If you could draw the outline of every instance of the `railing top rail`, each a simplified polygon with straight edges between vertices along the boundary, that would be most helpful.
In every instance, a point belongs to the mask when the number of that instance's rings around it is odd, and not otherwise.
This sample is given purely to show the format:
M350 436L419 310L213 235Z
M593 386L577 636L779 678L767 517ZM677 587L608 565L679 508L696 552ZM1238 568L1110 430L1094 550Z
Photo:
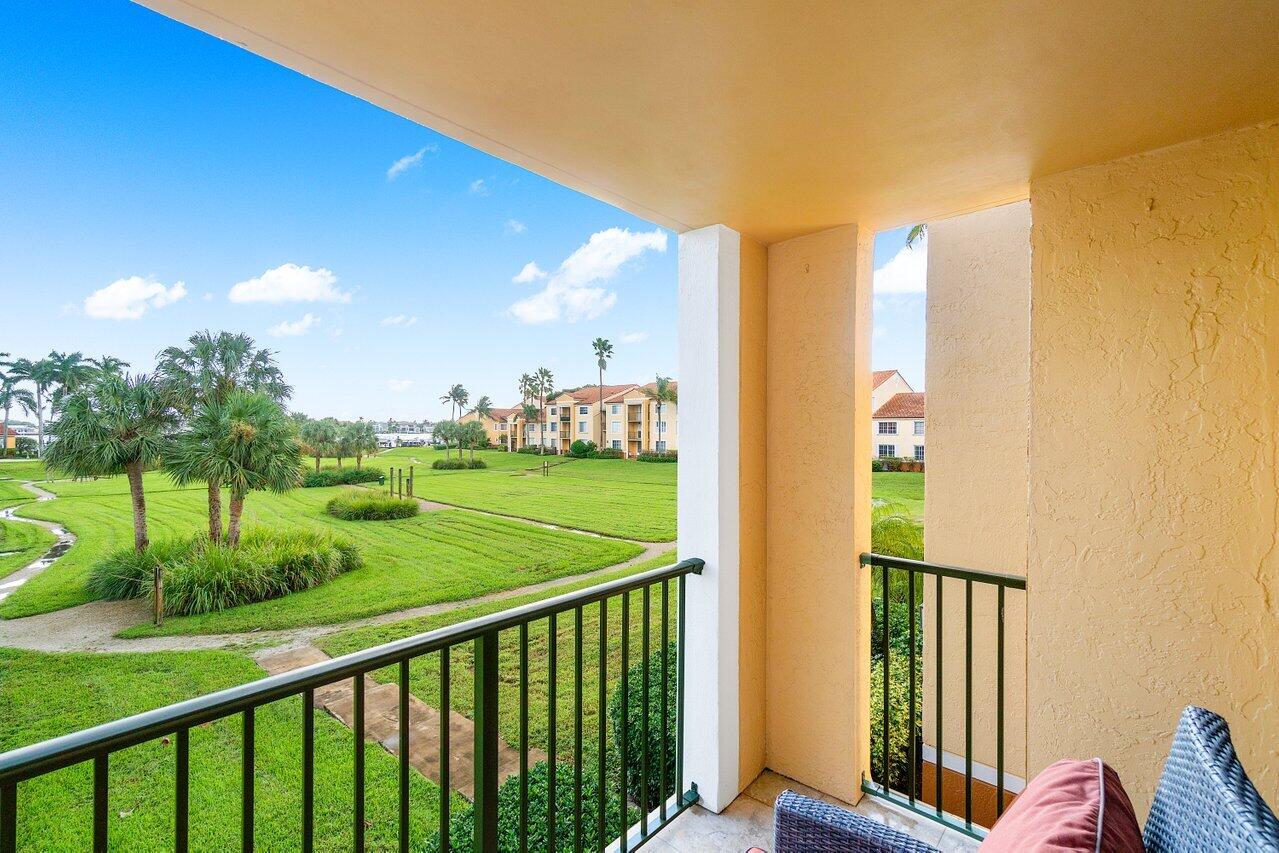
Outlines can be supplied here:
M233 687L54 738L0 754L0 784L17 782L200 724L269 703L407 659L473 640L489 632L503 630L669 579L703 572L704 561L696 557L680 562L452 625Z
M1021 590L1026 590L1026 578L1021 576L989 572L872 553L864 553L860 555L860 564L903 569L918 573L953 578Z

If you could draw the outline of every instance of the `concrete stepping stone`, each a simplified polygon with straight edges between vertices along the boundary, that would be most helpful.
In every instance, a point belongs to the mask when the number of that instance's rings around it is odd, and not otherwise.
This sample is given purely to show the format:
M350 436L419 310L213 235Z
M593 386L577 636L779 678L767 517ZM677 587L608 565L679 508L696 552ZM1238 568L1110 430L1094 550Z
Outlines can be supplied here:
M391 754L399 756L399 686L394 683L381 683L366 674L364 685L364 732L366 740L378 743ZM440 780L440 712L414 695L409 696L409 764L422 775L438 784ZM471 719L450 708L448 717L449 737L449 788L469 799L474 799L474 727ZM294 648L266 650L257 656L257 663L272 676L330 659L316 647L308 645ZM314 690L314 706L326 711L349 728L353 725L354 691L352 678L343 680ZM499 740L499 784L520 771L519 751ZM547 758L543 751L530 748L528 762L530 767Z

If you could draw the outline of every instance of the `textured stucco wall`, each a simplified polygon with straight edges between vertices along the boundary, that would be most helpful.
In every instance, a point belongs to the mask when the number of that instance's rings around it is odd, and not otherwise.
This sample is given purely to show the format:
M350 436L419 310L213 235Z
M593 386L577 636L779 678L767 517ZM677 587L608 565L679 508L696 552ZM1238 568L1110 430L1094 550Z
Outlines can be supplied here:
M744 789L765 767L765 672L766 650L765 614L766 508L766 465L767 437L760 428L760 412L766 411L767 253L763 246L744 235L740 239L740 275L741 279L739 372L740 392L738 408L740 524L739 615L739 786Z
M871 235L847 226L771 245L768 250L767 337L767 399L786 403L766 407L767 450L766 763L772 769L845 800L855 800L868 737L867 715L868 576L857 567L857 555L869 547L868 513L870 494L868 443L870 390L869 341ZM810 441L815 423L822 423L821 441Z
M1025 575L1028 530L1028 476L1030 353L1030 202L1019 202L928 224L926 387L928 391L925 557L930 561L1008 574ZM980 586L974 590L974 759L992 767L996 762L996 593ZM1005 604L1005 772L1025 777L1025 594L1009 590ZM943 593L944 643L943 747L949 752L964 752L964 583L947 580ZM924 743L935 746L935 597L932 581L925 585Z
M1061 756L1103 756L1119 770L1140 814L1147 812L1181 707L1197 702L1226 716L1242 759L1264 798L1279 800L1279 383L1279 125L1271 123L1038 180L1031 187L1033 238L1029 586L1029 761L1033 773Z

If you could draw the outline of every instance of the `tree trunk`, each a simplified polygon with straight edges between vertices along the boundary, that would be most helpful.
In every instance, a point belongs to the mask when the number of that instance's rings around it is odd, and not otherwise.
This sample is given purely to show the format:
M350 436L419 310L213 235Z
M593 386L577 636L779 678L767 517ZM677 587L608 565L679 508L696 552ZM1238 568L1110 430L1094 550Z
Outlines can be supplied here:
M38 432L37 458L43 458L44 443L43 439L44 433L43 400L43 396L38 386L37 389L37 410Z
M3 428L0 432L0 457L8 456L8 442L9 438L8 427L10 408L6 407L4 411ZM16 450L16 438L15 440L15 452Z
M343 456L339 455L335 458L337 458L337 468L342 469Z
M127 464L125 468L131 495L135 540L135 551L139 553L143 552L149 544L147 529L146 506L142 480L142 466L140 462L135 461Z
M662 403L659 401L657 405L657 435L652 438L652 447L654 452L658 451L656 446L658 437L661 433L662 417Z
M605 414L603 406L603 381L602 377L603 369L601 366L599 374L599 398L597 402L599 409L600 435L599 442L597 446L601 448L605 446L606 435L605 428Z
M321 465L321 457L317 455L315 458L315 469L317 473L320 471Z
M208 508L209 538L211 543L217 544L222 538L221 503L221 490L220 483L216 480L208 480Z
M228 518L227 543L232 547L237 547L240 541L241 519L244 501L244 495L233 492L231 496Z
M357 470L362 468L362 458L361 454L357 453L355 457Z

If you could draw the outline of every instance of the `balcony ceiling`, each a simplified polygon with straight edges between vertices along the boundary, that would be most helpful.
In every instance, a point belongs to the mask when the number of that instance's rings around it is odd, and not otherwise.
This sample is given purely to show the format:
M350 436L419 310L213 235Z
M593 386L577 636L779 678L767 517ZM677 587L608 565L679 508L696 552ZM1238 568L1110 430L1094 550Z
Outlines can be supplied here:
M768 242L852 221L882 227L952 214L1024 196L1029 178L1279 117L1279 15L1273 0L1174 0L1168 4L1130 0L903 2L549 2L428 3L421 0L145 0L145 5L512 162L677 230L721 222Z

